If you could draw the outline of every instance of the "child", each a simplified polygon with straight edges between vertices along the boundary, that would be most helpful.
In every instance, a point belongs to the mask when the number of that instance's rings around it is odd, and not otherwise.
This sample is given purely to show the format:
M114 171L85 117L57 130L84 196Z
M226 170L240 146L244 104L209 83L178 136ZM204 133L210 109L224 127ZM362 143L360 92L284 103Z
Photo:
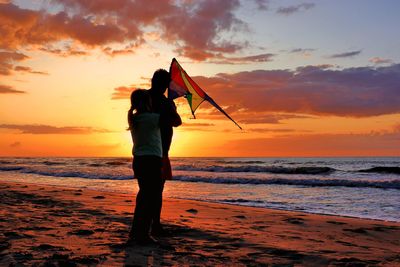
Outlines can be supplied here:
M161 196L162 184L161 174L162 162L162 147L159 123L159 114L152 112L151 99L149 94L146 90L138 89L131 93L131 107L128 112L128 122L134 146L132 152L134 157L133 164L133 168L134 174L138 181L139 187L139 191L136 198L136 204L133 221L128 243L134 241L138 244L144 245L158 242L152 238L149 233L153 217L157 210L157 203L161 200L157 199ZM134 109L137 112L133 113Z

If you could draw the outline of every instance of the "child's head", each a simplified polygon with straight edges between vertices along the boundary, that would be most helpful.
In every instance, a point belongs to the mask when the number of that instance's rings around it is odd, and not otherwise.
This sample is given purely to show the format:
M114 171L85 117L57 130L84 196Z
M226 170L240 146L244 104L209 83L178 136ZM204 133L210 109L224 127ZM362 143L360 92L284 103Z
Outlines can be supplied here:
M145 112L151 112L152 110L151 96L150 95L147 91L148 90L141 89L137 89L131 93L131 98L130 96L131 104L131 111L135 110L140 113Z

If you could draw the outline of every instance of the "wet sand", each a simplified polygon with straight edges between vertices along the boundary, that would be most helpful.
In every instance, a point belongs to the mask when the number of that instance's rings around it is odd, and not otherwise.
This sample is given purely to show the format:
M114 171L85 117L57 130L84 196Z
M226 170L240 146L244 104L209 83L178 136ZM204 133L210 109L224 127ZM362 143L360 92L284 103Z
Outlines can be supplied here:
M219 204L187 200L165 199L162 217L170 236L159 238L160 244L156 246L125 246L133 213L135 196L125 194L102 192L92 190L0 182L0 266L18 265L83 266L91 265L110 266L179 266L183 265L210 266L281 266L400 266L400 223L313 214Z

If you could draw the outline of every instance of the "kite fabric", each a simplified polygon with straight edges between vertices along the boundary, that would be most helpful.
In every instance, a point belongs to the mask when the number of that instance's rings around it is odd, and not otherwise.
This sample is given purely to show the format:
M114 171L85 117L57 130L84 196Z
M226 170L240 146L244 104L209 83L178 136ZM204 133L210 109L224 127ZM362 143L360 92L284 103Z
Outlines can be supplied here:
M171 81L168 90L168 98L173 100L174 99L183 96L187 99L192 113L195 118L194 113L201 103L206 100L233 122L242 130L242 129L222 108L209 96L196 84L180 65L174 57L173 59L170 68Z

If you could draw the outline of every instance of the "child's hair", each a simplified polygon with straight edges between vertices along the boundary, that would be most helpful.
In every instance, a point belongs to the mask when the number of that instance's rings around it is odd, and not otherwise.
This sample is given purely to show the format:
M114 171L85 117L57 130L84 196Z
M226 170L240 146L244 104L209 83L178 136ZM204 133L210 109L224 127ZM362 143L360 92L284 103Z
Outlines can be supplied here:
M130 109L128 111L128 122L129 126L128 130L132 129L132 127L133 111L136 110L136 113L151 112L152 110L152 106L151 97L147 90L141 89L136 89L136 90L132 92L130 97L131 105Z

